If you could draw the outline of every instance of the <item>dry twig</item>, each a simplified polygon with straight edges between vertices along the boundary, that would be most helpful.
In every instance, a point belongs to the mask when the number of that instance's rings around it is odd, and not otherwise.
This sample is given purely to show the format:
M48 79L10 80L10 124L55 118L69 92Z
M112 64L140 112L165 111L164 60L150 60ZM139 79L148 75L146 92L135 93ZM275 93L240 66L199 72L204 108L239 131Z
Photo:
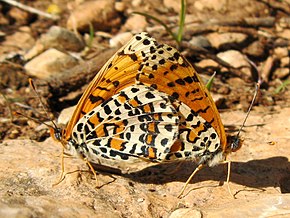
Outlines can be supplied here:
M48 18L54 20L58 20L59 18L59 16L50 14L39 10L29 6L25 5L14 0L0 0L1 1L6 3L17 7L21 9L29 12L32 13Z

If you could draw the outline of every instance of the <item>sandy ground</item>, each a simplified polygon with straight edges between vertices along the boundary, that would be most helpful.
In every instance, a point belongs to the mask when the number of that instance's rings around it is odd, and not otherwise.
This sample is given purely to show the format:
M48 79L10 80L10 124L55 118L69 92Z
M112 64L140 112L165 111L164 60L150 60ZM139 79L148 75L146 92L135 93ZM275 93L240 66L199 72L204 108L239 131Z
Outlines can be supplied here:
M192 162L184 162L179 167L177 163L155 165L143 162L126 168L123 165L123 175L116 169L117 174L102 173L98 175L98 185L102 187L97 189L93 174L86 172L78 172L67 175L64 181L55 186L51 186L58 180L61 170L60 158L61 146L49 139L42 143L26 140L10 140L2 142L0 156L1 163L0 170L0 192L1 196L0 215L2 217L117 217L233 217L290 217L290 152L289 148L290 144L290 108L282 108L279 112L262 114L257 110L252 112L242 136L246 139L243 146L238 152L232 154L229 158L232 162L231 181L230 186L237 199L233 199L228 192L224 182L226 175L224 166L206 168L197 174L187 188L184 197L180 199L176 197L195 166ZM238 111L221 113L226 127L241 122L244 113ZM66 159L65 164L67 173L77 169L85 171L88 169L82 160L74 159ZM121 169L122 165L118 166L113 166Z

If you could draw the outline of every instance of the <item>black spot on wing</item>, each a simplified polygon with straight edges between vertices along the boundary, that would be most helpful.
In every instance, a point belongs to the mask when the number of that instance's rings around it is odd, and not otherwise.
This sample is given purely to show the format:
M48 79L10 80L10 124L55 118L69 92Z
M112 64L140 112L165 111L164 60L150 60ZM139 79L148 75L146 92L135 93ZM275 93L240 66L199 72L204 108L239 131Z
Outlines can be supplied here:
M178 67L178 65L176 64L174 64L170 66L170 70L173 71L177 69Z
M91 94L89 97L90 100L92 104L94 104L100 101L100 102L104 102L104 98L103 98L99 96L95 96Z
M145 95L145 96L147 99L151 99L155 98L155 95L150 92L147 92Z
M114 87L118 87L120 83L119 81L114 81L113 83Z
M146 38L143 42L143 45L149 45L150 43L151 42L147 39Z
M138 58L136 54L134 53L130 54L129 56L134 62L138 60Z

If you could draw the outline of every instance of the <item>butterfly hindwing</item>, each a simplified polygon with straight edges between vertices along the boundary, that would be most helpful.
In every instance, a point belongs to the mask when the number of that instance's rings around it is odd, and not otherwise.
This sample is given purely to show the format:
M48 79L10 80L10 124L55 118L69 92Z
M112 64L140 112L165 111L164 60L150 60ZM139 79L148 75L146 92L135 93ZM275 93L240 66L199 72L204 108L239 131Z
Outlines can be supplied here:
M167 95L144 85L137 84L126 88L98 106L81 118L76 125L73 131L73 140L77 143L88 149L88 153L86 156L94 160L100 157L104 158L125 160L137 158L145 158L154 161L162 161L170 150L169 149L178 137L178 128L179 118L176 110Z
M170 152L166 155L165 161L179 160L186 159L202 161L202 159L211 159L214 154L220 151L220 139L217 133L213 127L204 119L196 113L190 108L185 104L179 101L175 100L173 104L177 111L179 115L179 134L178 138L175 143L171 147Z

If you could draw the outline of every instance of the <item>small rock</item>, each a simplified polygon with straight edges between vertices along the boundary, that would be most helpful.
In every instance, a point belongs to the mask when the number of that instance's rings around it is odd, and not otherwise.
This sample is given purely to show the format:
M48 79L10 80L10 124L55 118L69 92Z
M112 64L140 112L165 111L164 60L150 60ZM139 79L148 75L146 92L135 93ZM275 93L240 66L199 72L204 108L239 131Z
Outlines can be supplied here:
M290 57L283 57L285 58L281 58L280 61L280 66L283 67L290 67Z
M227 51L218 53L217 56L232 66L236 68L245 67L250 67L250 65L247 60L247 59L243 54L236 50L229 50Z
M289 29L290 27L290 18L288 17L281 17L278 21L277 19L276 26L276 31L280 32L281 31L284 29Z
M203 36L195 36L197 37L193 37L190 41L189 43L192 45L199 47L206 48L210 48L211 46L211 45L207 38Z
M198 0L194 2L194 6L197 10L202 11L207 10L205 9L219 11L226 7L227 1L228 0L211 0L210 3L206 0Z
M218 68L219 64L211 59L204 59L199 62L195 64L197 66L201 68Z
M142 1L143 0L132 0L132 2L131 3L133 7L137 7L141 5Z
M77 106L71 106L73 107L66 108L62 110L59 116L57 121L58 125L66 125L69 121L71 118L76 107Z
M122 31L140 32L144 31L148 24L145 17L141 15L137 14L132 14L127 20L123 26L122 27Z
M236 46L241 44L245 42L246 41L248 37L246 34L240 33L218 33L214 32L216 33L211 33L206 36L209 41L213 47L218 48L216 49L225 48L236 47Z
M29 60L37 55L50 48L56 48L60 50L64 50L69 51L78 52L84 49L85 45L84 41L78 36L73 32L61 27L57 26L52 26L47 33L42 35L40 39L38 40L33 48L29 50L29 52L24 56L26 60Z
M172 214L168 217L171 218L200 218L202 217L202 213L198 210L189 208L181 208L179 209L178 209L171 213Z
M77 60L71 56L61 52L53 48L51 48L33 59L30 61L25 65L25 69L27 70L29 75L35 76L42 79L46 79L52 75L60 72L66 69L72 68L74 66L78 64Z
M265 49L265 45L259 41L254 41L254 42L250 44L250 45L243 49L243 52L248 55L256 58L260 58L265 56L266 54Z
M124 2L120 2L116 1L115 6L115 10L119 12L124 12L126 8Z
M6 33L1 31L0 32L0 39L6 36Z
M121 24L121 20L116 10L114 5L116 1L110 0L101 0L97 1L86 1L81 4L73 11L68 19L67 24L67 28L72 30L76 29L82 32L88 32L90 28L90 24L94 25L93 26L95 31L102 31L111 30L112 27L117 28Z
M16 139L19 135L20 133L18 129L13 129L9 135L8 138L12 139Z
M276 34L280 37L283 38L284 38L288 40L290 40L290 29L286 29Z
M284 57L289 57L289 53L288 55L289 52L287 48L288 47L278 47L274 49L274 53L278 59L280 59Z
M274 74L274 78L277 78L282 79L288 76L290 72L289 73L289 68L277 68L274 73L273 76Z
M133 36L134 35L130 32L123 32L125 33L120 33L115 36L109 40L110 47L119 47L123 45L129 41Z
M181 6L180 1L172 0L163 0L163 3L165 7L169 8L174 10L174 12L179 13L181 8Z
M140 203L144 202L145 199L143 198L139 198L138 197L137 202Z

